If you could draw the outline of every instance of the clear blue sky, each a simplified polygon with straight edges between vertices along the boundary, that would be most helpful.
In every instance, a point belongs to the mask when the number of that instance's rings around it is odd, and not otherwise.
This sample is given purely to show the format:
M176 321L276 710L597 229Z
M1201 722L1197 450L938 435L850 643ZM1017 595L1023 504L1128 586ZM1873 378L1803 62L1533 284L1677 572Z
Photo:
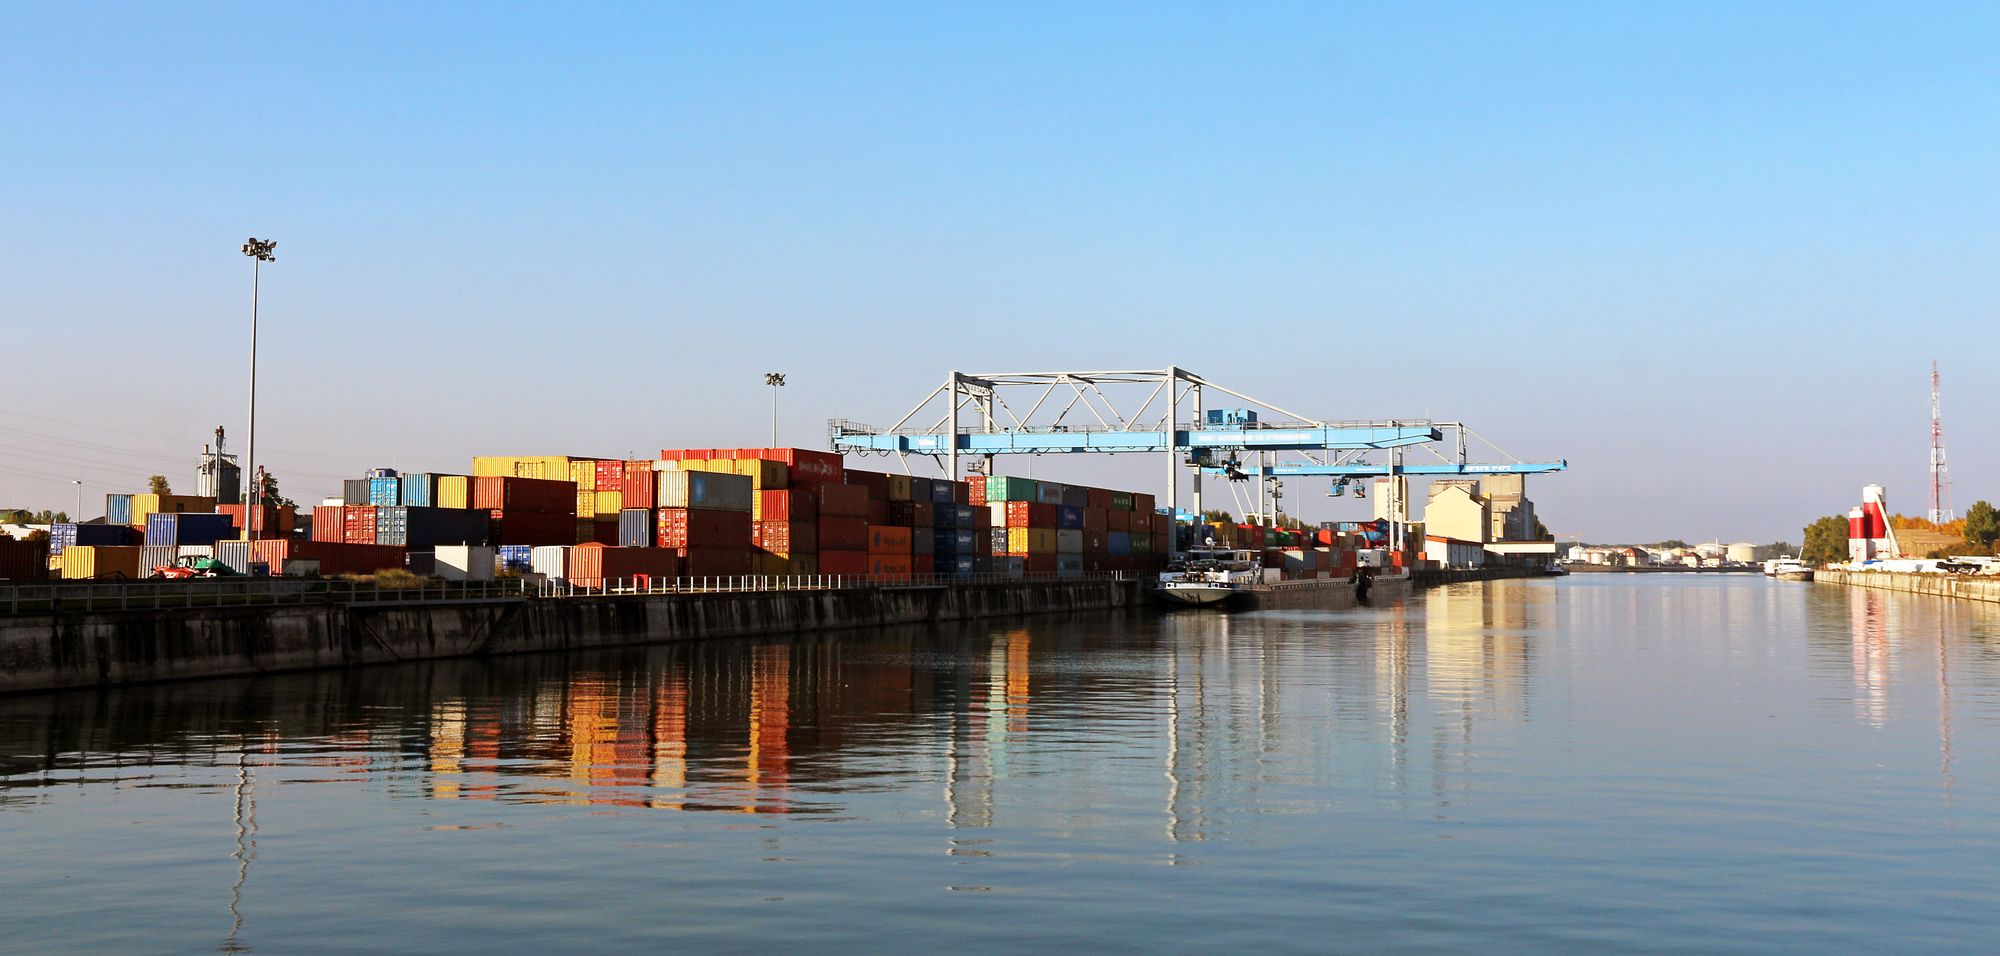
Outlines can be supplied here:
M1597 539L1793 537L1810 517L1844 510L1866 480L1885 483L1900 510L1922 509L1929 359L1941 358L1959 504L2000 495L1994 306L1999 288L2000 8L1989 4L1112 5L439 5L10 5L0 39L0 320L10 361L0 383L0 503L70 507L76 475L94 498L162 469L191 486L191 456L218 422L242 433L249 286L246 235L278 238L278 262L266 272L259 453L302 500L371 464L461 470L472 453L598 453L765 440L765 369L786 369L784 439L819 447L827 416L890 420L951 370L1181 366L1326 418L1463 417L1520 458L1569 457L1572 472L1530 484L1552 528ZM1042 460L1043 475L1158 477L1158 469Z

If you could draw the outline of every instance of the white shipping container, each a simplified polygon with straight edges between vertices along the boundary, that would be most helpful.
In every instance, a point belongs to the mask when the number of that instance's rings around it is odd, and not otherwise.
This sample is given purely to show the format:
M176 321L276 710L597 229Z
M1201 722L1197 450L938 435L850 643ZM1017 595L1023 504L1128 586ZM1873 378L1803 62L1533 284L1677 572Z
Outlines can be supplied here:
M1081 555L1083 548L1083 531L1079 529L1067 529L1056 531L1056 554L1061 555ZM1082 570L1079 563L1078 571Z
M433 574L447 581L494 581L497 561L497 549L489 546L459 545L449 545L436 547Z
M1007 528L1007 502L1000 502L991 502L987 505L990 515L989 528Z
M550 582L560 583L567 581L567 565L570 546L535 546L530 554L531 569L534 573L543 575Z
M214 554L214 545L186 545L178 547L177 552L178 556L184 558L212 558Z

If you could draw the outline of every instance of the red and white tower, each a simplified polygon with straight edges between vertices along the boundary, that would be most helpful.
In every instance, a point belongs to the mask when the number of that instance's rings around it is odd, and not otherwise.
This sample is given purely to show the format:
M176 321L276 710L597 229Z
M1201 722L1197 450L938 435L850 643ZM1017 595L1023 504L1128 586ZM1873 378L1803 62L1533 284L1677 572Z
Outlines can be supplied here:
M1936 525L1954 520L1950 498L1950 483L1946 461L1946 454L1942 436L1939 391L1939 374L1937 364L1934 359L1931 376L1930 506L1928 519Z

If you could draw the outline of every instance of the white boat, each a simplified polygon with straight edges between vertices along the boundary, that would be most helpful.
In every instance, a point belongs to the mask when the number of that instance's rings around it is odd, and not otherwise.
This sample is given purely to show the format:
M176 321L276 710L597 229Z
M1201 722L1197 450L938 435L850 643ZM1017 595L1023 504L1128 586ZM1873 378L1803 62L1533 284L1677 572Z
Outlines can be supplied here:
M1152 593L1165 603L1186 606L1207 606L1223 604L1243 593L1243 589L1262 581L1261 563L1254 552L1246 550L1195 549L1185 552L1162 572Z
M1796 580L1809 581L1813 579L1813 570L1809 565L1798 559L1789 557L1775 559L1765 562L1765 573L1781 580Z

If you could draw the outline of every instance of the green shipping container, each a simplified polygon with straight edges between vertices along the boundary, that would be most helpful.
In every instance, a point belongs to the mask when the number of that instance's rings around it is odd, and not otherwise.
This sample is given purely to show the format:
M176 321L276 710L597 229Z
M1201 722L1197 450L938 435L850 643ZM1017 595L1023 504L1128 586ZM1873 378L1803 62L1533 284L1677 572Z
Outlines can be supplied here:
M1110 491L1110 508L1113 510L1128 511L1132 510L1133 502L1132 493L1128 491Z
M989 476L986 480L985 490L987 502L1021 501L1032 502L1037 500L1037 483L1032 479L1004 476Z

